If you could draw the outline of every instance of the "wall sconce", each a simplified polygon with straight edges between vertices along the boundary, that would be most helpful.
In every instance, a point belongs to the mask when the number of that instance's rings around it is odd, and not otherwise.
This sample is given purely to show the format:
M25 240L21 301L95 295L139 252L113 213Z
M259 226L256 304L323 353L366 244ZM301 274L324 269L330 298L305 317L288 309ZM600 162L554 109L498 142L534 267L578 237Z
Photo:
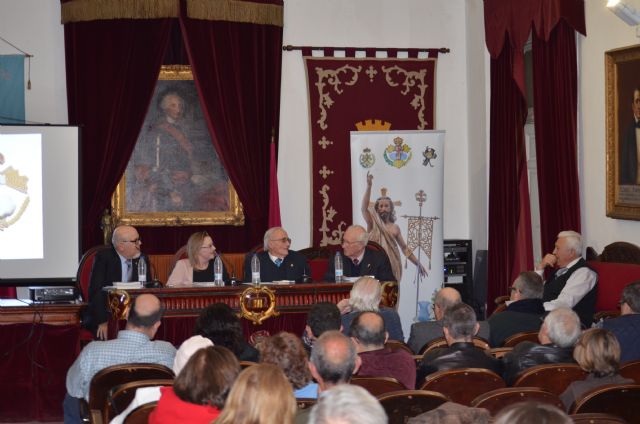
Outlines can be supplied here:
M634 8L626 4L621 0L608 0L607 4L607 8L615 14L619 18L629 25L634 26L640 24L640 13Z

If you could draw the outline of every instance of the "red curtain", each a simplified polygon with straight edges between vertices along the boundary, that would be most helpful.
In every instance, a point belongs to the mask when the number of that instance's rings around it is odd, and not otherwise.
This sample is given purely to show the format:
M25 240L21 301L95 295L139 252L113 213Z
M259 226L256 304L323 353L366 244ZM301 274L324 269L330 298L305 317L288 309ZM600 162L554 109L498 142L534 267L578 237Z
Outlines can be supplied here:
M183 15L180 19L184 39L199 94L214 144L243 205L245 214L245 233L242 241L259 242L267 226L270 185L269 180L270 135L273 128L278 133L279 113L282 27L271 25L261 25L233 22L192 19Z
M81 126L81 208L83 243L84 250L93 245L102 244L102 234L98 226L102 212L109 207L112 195L127 165L146 114L160 69L172 22L168 19L136 20L132 19L65 23L66 70L69 124Z
M494 307L492 299L508 292L518 248L518 232L521 213L520 194L519 189L523 173L526 179L526 165L524 145L524 127L527 111L525 100L512 75L513 49L506 39L504 48L496 59L491 59L490 140L489 211L489 252L488 267L489 283L487 294L489 313Z
M536 147L540 208L542 250L546 252L552 250L558 232L565 230L574 230L580 232L580 211L577 154L577 70L575 32L565 21L561 20L550 35L548 41L533 33L533 86L535 114Z

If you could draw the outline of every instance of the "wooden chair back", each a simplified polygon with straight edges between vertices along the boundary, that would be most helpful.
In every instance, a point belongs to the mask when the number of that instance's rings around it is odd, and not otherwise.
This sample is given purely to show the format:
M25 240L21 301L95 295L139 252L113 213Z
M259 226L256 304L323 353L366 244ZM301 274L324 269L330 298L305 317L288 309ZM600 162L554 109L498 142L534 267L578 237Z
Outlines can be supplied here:
M108 408L105 417L105 423L109 422L117 415L118 415L124 411L134 399L137 389L141 388L161 386L172 386L174 381L173 379L148 379L128 382L114 387L109 391L107 399Z
M149 416L153 411L156 407L158 402L152 402L141 405L132 411L124 420L124 424L148 424Z
M89 302L89 288L91 272L96 254L100 251L110 249L112 246L104 245L98 245L92 247L85 252L80 260L76 276L76 287L82 296L84 302Z
M570 411L571 414L590 413L604 413L614 415L624 419L630 423L640 423L640 417L636 408L640 403L640 385L632 384L621 384L617 385L606 385L587 392L580 396L575 402Z
M391 392L401 391L407 389L399 381L394 378L386 377L353 377L350 383L364 388L365 389L374 396L376 396Z
M169 276L173 270L174 269L177 262L182 259L186 259L188 257L187 246L186 244L179 248L173 256L171 260L171 263L169 269Z
M471 403L471 407L483 408L488 409L492 417L505 407L515 403L526 401L533 401L550 404L555 406L564 411L563 404L557 395L548 391L534 387L512 387L497 389L483 394L474 399Z
M489 349L489 353L494 357L498 359L501 358L514 349L511 347L496 347L498 348L493 348Z
M377 396L378 400L384 409L388 417L389 423L405 423L411 418L436 408L449 400L445 395L435 392L419 390L403 390L400 391L388 393Z
M503 347L514 347L521 342L526 341L531 341L538 344L538 331L531 331L529 332L523 332L517 333L507 338L503 343Z
M412 350L407 344L402 341L394 340L389 340L385 343L385 347L391 349L391 350L395 350L399 349L404 350L413 356L415 354Z
M432 340L426 344L420 349L419 354L423 355L425 353L434 349L438 348L447 347L447 342L444 336ZM483 338L478 336L474 336L473 341L474 345L479 348L486 350L489 350L490 348L488 341Z
M121 384L133 381L149 379L174 379L174 374L172 370L163 365L146 363L130 363L128 364L120 364L105 368L94 375L91 381L89 389L89 409L92 416L98 413L102 416L104 422L105 417L108 413L109 406L107 400L107 395L112 388Z
M577 364L564 363L558 364L545 364L534 366L523 371L518 375L512 387L538 387L548 391L557 395L561 395L572 382L585 379L588 373L581 369Z
M469 406L472 400L484 393L497 389L506 387L504 380L498 375L492 371L480 368L464 368L457 369L438 371L427 376L420 389L442 393L448 397L454 402Z
M316 398L298 398L296 399L297 407L299 410L312 408L315 404L316 404L317 400Z
M640 360L632 361L626 362L620 366L619 374L627 378L633 379L637 383L635 384L640 384Z
M619 417L613 415L601 413L582 413L580 414L574 414L570 416L574 424L627 424L627 421Z
M251 361L239 361L242 370L249 367L253 365L255 365L258 363Z

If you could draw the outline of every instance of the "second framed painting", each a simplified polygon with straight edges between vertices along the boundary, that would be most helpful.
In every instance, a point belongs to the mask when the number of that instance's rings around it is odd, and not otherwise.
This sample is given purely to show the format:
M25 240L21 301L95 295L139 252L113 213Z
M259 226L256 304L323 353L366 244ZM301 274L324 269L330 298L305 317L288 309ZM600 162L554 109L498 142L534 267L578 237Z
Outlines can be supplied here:
M241 204L213 145L200 104L190 67L183 65L171 65L162 67L151 104L125 173L112 198L112 218L115 223L143 226L219 225L244 225L244 217Z

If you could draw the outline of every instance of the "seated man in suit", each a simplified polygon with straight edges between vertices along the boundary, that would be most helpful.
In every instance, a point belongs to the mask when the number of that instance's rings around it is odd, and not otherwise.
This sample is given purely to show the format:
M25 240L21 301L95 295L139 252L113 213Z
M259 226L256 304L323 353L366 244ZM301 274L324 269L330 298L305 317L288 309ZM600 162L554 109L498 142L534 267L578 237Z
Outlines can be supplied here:
M569 308L557 308L546 316L538 334L539 344L527 341L521 342L510 352L503 357L504 372L503 376L505 381L509 385L513 384L520 372L537 365L559 363L574 363L573 349L576 342L581 333L581 325L578 315Z
M443 337L443 330L442 319L447 308L461 303L461 299L460 292L454 288L446 287L439 290L436 295L434 301L434 312L435 320L431 321L417 322L412 324L410 335L408 342L409 346L417 355L424 346L435 339ZM480 321L477 336L489 341L490 334L488 321Z
M96 334L97 339L107 340L107 334L109 314L107 302L107 294L102 288L111 285L115 282L129 282L138 281L138 262L145 259L141 254L140 247L142 242L135 227L122 225L116 228L112 235L112 248L101 250L96 253L90 276L89 296L87 309L83 318L83 326ZM151 271L147 260L147 281L151 281Z
M264 251L257 254L260 264L260 281L267 282L285 280L300 282L304 276L310 276L310 271L309 266L305 257L296 251L289 249L291 241L286 231L280 227L272 227L266 231L263 239ZM250 282L252 278L251 266L252 254L250 254L245 258L244 269L244 278L245 282Z
M616 336L620 345L621 351L620 363L640 359L640 344L638 341L640 338L640 280L627 285L623 290L620 302L621 317L604 320L601 327L610 331Z
M437 371L464 368L485 368L500 374L502 365L486 351L474 345L472 340L479 330L474 309L462 302L446 309L443 318L443 331L448 347L444 348L437 348L425 353L418 369L416 381L418 389L422 384L426 376Z
M415 385L416 369L415 362L411 354L402 348L394 350L385 347L388 336L382 316L376 312L361 312L354 318L350 328L350 336L362 361L360 369L356 375L366 377L388 377L395 378L408 389L412 389Z
M117 339L106 341L93 341L85 347L68 371L66 379L67 394L64 401L64 423L80 423L79 399L83 398L88 401L90 383L95 374L109 366L132 363L154 363L172 367L176 353L174 346L165 341L152 341L161 323L162 311L160 300L152 294L143 294L134 299L129 312L125 329L118 332Z
M597 283L598 277L597 273L589 268L582 256L582 239L580 234L574 231L563 231L558 234L553 253L546 255L536 266L535 271L542 276L546 267L555 267L554 273L545 282L543 295L544 307L546 311L551 311L559 307L565 307L572 308L578 315L583 325L588 328L592 325L597 293Z
M353 225L348 227L343 236L342 249L343 247L343 276L348 277L371 276L380 281L395 281L390 262L385 252L367 248L368 238L368 234L362 226L358 225ZM328 268L324 277L325 281L335 281L335 261L333 255L328 262Z
M492 315L488 320L490 328L490 345L493 347L501 346L508 337L521 332L538 331L542 323L541 318L545 313L542 300L543 288L542 278L536 272L521 272L513 283L511 289L511 297L506 310Z

